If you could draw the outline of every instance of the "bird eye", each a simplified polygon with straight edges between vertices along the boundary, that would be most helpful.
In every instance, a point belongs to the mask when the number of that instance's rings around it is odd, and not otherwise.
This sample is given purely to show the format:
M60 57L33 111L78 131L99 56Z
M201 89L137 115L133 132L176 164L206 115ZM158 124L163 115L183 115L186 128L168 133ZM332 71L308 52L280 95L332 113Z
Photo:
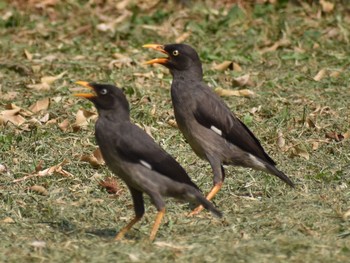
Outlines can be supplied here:
M102 89L100 92L100 94L104 95L107 94L107 89Z
M179 51L177 50L175 50L171 53L175 56L178 56L179 55Z

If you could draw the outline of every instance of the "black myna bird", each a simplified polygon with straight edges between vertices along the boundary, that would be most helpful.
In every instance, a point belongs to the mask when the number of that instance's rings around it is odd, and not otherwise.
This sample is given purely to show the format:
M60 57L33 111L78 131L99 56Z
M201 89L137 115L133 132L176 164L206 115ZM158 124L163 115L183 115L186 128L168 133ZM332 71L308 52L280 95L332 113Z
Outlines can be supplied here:
M168 68L173 77L171 88L171 96L176 120L179 128L196 154L201 158L210 162L214 175L214 186L207 196L208 200L212 199L220 189L225 178L223 164L242 166L264 171L276 176L292 187L294 187L293 182L282 172L275 167L276 164L264 150L259 141L243 122L242 122L232 113L228 107L203 81L202 65L199 57L197 53L191 46L184 44L170 44L166 45L152 44L143 45L143 47L154 49L166 54L167 57L154 59L146 62L146 64L151 64L158 63ZM204 208L199 207L191 214L196 214Z
M222 215L202 194L198 188L192 181L180 164L165 151L148 135L141 129L130 121L129 105L125 96L120 89L112 85L99 84L80 81L76 84L78 84L93 90L94 94L85 93L75 94L75 96L86 98L93 102L98 111L99 116L95 126L95 133L96 139L104 159L109 169L123 180L129 188L134 203L135 217L116 235L116 240L122 239L126 232L137 222L141 219L144 213L144 206L143 193L148 194L158 211L157 216L150 235L152 241L155 237L165 212L165 203L162 196L174 197L192 202L198 205L202 205L216 216L221 217Z

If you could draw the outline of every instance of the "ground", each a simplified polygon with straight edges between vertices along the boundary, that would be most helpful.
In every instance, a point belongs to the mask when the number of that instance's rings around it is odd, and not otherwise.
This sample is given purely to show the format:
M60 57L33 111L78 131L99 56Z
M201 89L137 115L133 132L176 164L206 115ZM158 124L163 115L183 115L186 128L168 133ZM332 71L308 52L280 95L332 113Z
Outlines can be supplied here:
M349 54L350 10L347 1L272 1L249 1L223 1L219 5L212 1L77 1L1 1L0 6L0 148L0 262L345 262L350 259L350 186ZM292 189L276 178L265 173L237 167L226 167L227 178L222 190L212 202L225 214L221 220L204 211L196 217L189 217L190 205L171 199L167 199L167 213L154 243L147 241L157 211L147 198L145 217L119 242L114 242L113 237L133 216L133 207L129 193L121 181L114 182L116 194L110 194L98 184L112 173L97 159L90 158L96 147L94 136L95 109L91 103L72 96L81 89L73 83L78 80L114 83L123 88L131 105L131 118L154 137L156 141L179 161L205 194L213 186L210 166L196 156L175 126L169 93L171 77L165 67L144 65L145 61L160 56L155 52L142 48L142 44L184 42L196 48L203 62L205 81L222 96L231 109L257 136L266 150L296 184L296 188Z

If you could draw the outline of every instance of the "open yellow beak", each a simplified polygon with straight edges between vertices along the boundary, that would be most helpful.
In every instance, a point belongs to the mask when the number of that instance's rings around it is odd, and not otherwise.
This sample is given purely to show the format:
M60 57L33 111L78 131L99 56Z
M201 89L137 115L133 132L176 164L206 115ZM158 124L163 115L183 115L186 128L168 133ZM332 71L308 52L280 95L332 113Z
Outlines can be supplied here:
M146 44L141 47L153 49L157 51L161 52L167 55L169 54L164 50L164 45L156 44ZM145 62L145 64L156 64L154 63L162 64L166 64L168 62L169 58L167 57L165 58L158 58L150 60Z
M90 99L96 97L95 94L91 93L78 93L73 95L77 97L82 97L88 99ZM74 83L77 84L87 88L91 90L94 90L93 87L90 86L89 82L83 81L78 81Z

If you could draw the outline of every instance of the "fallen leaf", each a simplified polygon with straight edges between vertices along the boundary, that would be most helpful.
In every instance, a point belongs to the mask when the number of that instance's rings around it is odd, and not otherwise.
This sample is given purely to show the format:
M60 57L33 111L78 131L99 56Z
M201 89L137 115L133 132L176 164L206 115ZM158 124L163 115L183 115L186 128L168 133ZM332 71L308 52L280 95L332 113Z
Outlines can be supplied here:
M110 194L114 194L118 195L123 190L120 187L118 182L115 177L106 177L105 179L99 182L99 185L104 189Z
M25 86L28 88L33 89L39 91L45 91L50 90L50 85L46 83L41 83L37 84L29 84Z
M90 163L95 168L105 164L105 163L100 150L98 147L97 149L95 149L93 153L89 155L85 155L81 156L80 160L86 162Z
M177 122L173 119L169 119L167 122L167 124L174 128L178 128Z
M319 1L322 8L322 11L326 13L328 13L334 10L334 8L335 4L331 2L329 2L325 0L321 0Z
M14 123L12 124L19 126L25 122L27 120L19 114L21 110L20 108L14 108L16 109L6 110L1 112L0 115L0 125L4 125L8 122Z
M280 47L286 47L290 45L291 43L289 39L287 39L284 35L284 37L276 42L271 46L266 48L263 48L260 52L264 54L265 53L269 52L273 52L275 51Z
M219 88L216 88L215 91L219 96L231 96L248 97L252 97L256 96L256 93L252 91L247 89L237 90L231 90Z
M15 223L15 222L11 217L7 217L5 218L0 222L5 223Z
M38 120L42 123L50 124L55 123L56 123L56 122L55 118L54 120L51 120L49 121L50 116L49 113L46 113L46 114Z
M254 86L254 84L250 79L250 74L246 74L244 75L239 77L233 78L232 84L234 85L232 86L241 86L239 87L248 86Z
M65 159L60 163L56 165L50 167L46 169L39 171L36 170L35 172L27 175L21 178L13 180L12 182L18 182L22 181L35 177L39 177L48 176L53 174L56 173L66 177L73 177L73 174L70 173L66 171L62 168L67 162L68 164L68 160Z
M3 173L7 172L7 167L5 165L1 164L0 165L0 174Z
M43 83L47 83L49 85L56 81L57 80L62 78L67 72L68 71L65 71L55 76L45 76L41 78L41 82Z
M35 248L45 248L46 246L46 242L44 241L34 241L29 244Z
M28 51L27 51L25 48L24 53L27 59L31 61L33 59L33 55Z
M312 150L314 150L314 151L318 149L319 147L319 142L315 141L313 142L312 143Z
M321 69L313 78L314 80L318 82L319 81L325 77L327 71L325 70L327 69Z
M279 130L277 140L277 144L280 149L284 149L285 147L285 140L282 132L280 131Z
M228 70L226 69L233 70L239 72L243 71L242 70L242 68L236 63L232 61L225 61L217 65L215 65L211 68L215 70L221 71Z
M67 119L63 120L60 124L59 122L58 126L60 129L60 130L64 132L68 130L69 126L69 121L70 120Z
M29 107L29 110L35 113L39 112L43 110L47 110L49 106L50 102L50 100L48 97L40 100L39 100Z
M76 120L74 124L72 125L73 129L74 133L75 132L88 125L88 121L93 117L97 117L97 114L94 112L88 111L84 109L82 111L81 109L77 111L76 116Z
M342 217L343 217L344 220L347 220L350 216L350 209L348 210L344 213Z
M341 71L332 71L329 75L330 77L335 78L339 77L339 76L341 73Z
M38 90L36 91L48 90L51 88L50 85L57 80L63 77L67 72L65 71L55 76L45 76L41 78L41 83L35 84L28 84L27 86L28 88Z
M29 190L30 190L39 194L46 196L49 194L47 190L42 186L38 185L34 185L30 187L29 186Z
M305 150L297 146L290 148L291 152L291 156L293 157L298 156L303 158L307 160L309 160L309 153Z
M345 137L341 134L336 132L328 132L327 134L326 132L326 136L325 134L326 138L328 138L334 140L337 142L339 142L343 140L344 138Z

